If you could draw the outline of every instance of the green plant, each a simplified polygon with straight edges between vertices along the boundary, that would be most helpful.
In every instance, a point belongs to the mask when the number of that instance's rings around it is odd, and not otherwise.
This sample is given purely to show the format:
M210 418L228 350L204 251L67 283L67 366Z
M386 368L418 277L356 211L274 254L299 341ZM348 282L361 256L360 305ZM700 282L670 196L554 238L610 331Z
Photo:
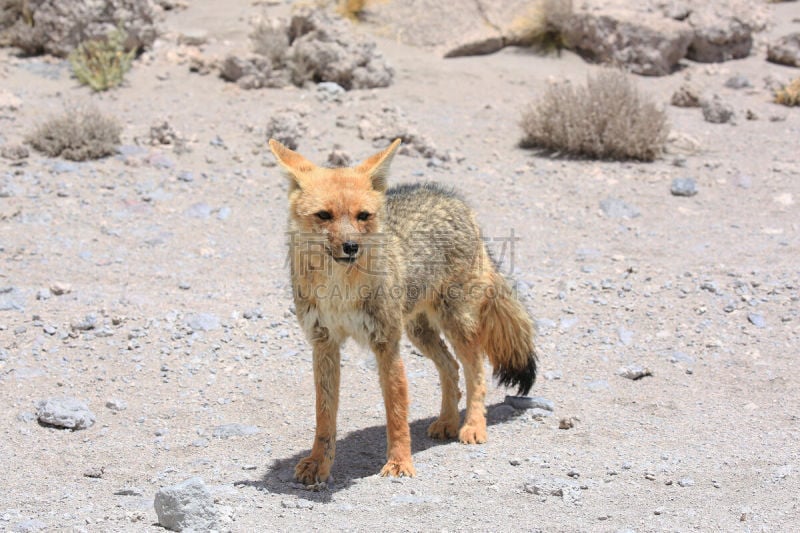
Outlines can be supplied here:
M87 41L80 44L69 56L69 60L76 78L82 83L88 85L95 91L104 91L120 85L126 72L130 69L136 53L135 49L126 51L125 47L126 33L119 28L109 33L104 39Z
M61 115L49 119L37 127L32 133L27 136L25 141L35 149L51 157L61 157L71 160L80 161L99 158L113 154L120 142L121 126L115 118L106 116L93 108L85 109L72 109Z
M603 159L652 161L662 153L669 129L665 112L649 98L639 92L626 73L618 70L604 69L595 76L589 76L586 85L578 86L563 82L549 86L539 100L533 103L523 114L521 126L525 134L520 144L525 147L532 147L555 153Z
M788 106L800 106L800 77L795 79L788 84L784 86L776 92L774 101L777 103Z

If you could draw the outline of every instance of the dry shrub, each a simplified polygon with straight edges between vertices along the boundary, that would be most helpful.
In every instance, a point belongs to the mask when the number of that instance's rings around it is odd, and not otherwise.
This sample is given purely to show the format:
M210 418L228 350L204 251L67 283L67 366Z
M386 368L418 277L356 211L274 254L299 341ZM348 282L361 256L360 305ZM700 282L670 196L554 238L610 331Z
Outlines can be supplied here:
M608 69L588 77L586 86L575 86L565 81L549 86L539 100L535 102L524 112L521 123L524 134L521 145L525 147L533 147L556 153L603 159L652 161L661 154L669 131L666 115L652 100L639 92L634 84L624 72Z
M86 109L72 109L62 115L51 118L40 125L26 138L26 142L35 149L51 157L60 157L71 160L78 161L97 159L113 154L120 142L121 126L115 118L104 115L94 108Z
M126 33L119 27L107 35L104 39L92 40L81 43L69 56L69 62L78 81L89 86L96 91L104 91L121 84L125 74L130 68L136 53L135 49L129 51L125 50Z
M289 30L287 23L281 19L262 16L256 19L253 24L253 29L249 36L252 46L253 52L262 56L269 58L273 67L278 68L285 64L286 56L290 45L288 32Z
M775 95L775 102L787 106L800 106L800 77L795 79L791 82L778 90Z
M572 0L537 0L526 13L516 18L512 23L511 31L513 44L532 47L544 53L559 52L568 46L562 29L567 20L573 15Z

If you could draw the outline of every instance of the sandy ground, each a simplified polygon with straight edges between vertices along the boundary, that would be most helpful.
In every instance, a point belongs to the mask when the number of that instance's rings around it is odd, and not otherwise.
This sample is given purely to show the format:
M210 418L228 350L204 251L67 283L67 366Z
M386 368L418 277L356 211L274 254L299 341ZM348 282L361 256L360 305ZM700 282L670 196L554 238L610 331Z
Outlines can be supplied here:
M0 118L1 140L18 143L34 125L71 103L90 102L123 120L127 155L79 164L32 155L25 165L0 170L0 430L0 531L157 531L153 497L158 488L200 475L215 495L222 530L485 531L792 531L800 527L800 408L797 347L800 336L800 243L798 223L800 111L771 104L764 78L790 79L799 71L766 63L762 47L747 59L716 65L693 64L669 78L636 78L640 87L664 103L687 76L735 106L736 124L705 123L699 109L667 108L673 131L697 150L674 150L653 164L592 162L546 158L518 148L520 111L555 77L582 81L594 68L570 53L548 58L511 48L490 56L445 60L418 49L379 39L379 46L398 73L391 88L347 93L340 102L320 101L313 91L299 89L243 91L213 76L194 75L170 56L167 42L134 67L124 88L96 96L70 78L65 63L15 57L0 49L0 83L22 100L21 108ZM331 489L309 493L290 481L293 466L310 448L314 424L310 353L291 311L285 248L286 187L265 144L264 127L272 112L300 106L310 127L298 150L322 163L335 144L359 160L376 149L357 135L357 122L394 105L440 150L460 155L451 162L429 166L429 160L400 155L393 164L393 183L433 180L454 186L468 199L539 326L542 373L531 393L555 402L554 414L515 411L504 405L505 390L489 386L489 443L476 446L430 440L424 431L440 407L435 367L402 343L411 385L411 419L416 479L378 478L386 450L383 409L373 356L352 343L344 348L338 452ZM246 46L247 18L257 11L249 2L233 2L224 8L198 5L170 14L164 24L173 31L200 28L227 44ZM84 399L98 419L90 429L72 432L41 426L35 421L36 401L61 395ZM174 154L168 146L133 148L163 119L189 139L190 153ZM607 198L619 198L640 213L632 218L611 218L599 206ZM695 178L700 193L689 198L670 195L670 182L679 177ZM618 376L618 368L633 364L649 368L653 375L634 381ZM221 438L218 427L239 423L258 433ZM800 7L791 3L773 8L784 29ZM747 77L754 87L737 91L723 86L736 73ZM499 248L512 233L517 240L513 253ZM74 330L89 315L97 325L89 331ZM45 289L68 284L70 292L56 296ZM560 419L573 419L573 429L559 429ZM126 405L122 410L105 407L110 399Z

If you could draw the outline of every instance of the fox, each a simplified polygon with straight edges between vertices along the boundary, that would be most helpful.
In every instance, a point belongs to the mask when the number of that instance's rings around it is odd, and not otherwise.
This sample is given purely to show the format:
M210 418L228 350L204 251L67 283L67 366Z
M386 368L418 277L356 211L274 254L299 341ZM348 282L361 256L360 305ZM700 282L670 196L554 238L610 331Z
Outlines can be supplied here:
M487 356L499 384L526 396L536 379L537 360L532 319L490 256L473 212L454 191L432 182L388 186L389 166L401 143L400 138L354 167L328 168L319 166L272 138L268 144L288 180L289 263L295 315L312 349L316 428L310 454L299 461L294 471L295 479L308 487L328 483L335 457L340 381L340 348L348 337L371 349L376 358L379 381L385 407L387 440L386 463L379 472L381 476L415 476L408 418L409 386L399 348L403 332L422 355L432 360L438 372L442 395L439 415L426 430L432 439L457 439L464 444L484 443L488 439L485 412L486 381L483 360ZM459 361L463 368L466 388L466 409L463 424L460 420Z

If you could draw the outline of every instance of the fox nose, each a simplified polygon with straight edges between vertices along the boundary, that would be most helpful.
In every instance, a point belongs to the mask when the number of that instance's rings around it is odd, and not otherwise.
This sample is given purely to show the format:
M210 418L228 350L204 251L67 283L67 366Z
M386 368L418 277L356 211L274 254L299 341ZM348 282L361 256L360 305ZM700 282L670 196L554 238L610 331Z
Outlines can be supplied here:
M342 249L345 254L349 256L353 256L358 253L359 247L358 243L351 241L347 241L342 244Z

